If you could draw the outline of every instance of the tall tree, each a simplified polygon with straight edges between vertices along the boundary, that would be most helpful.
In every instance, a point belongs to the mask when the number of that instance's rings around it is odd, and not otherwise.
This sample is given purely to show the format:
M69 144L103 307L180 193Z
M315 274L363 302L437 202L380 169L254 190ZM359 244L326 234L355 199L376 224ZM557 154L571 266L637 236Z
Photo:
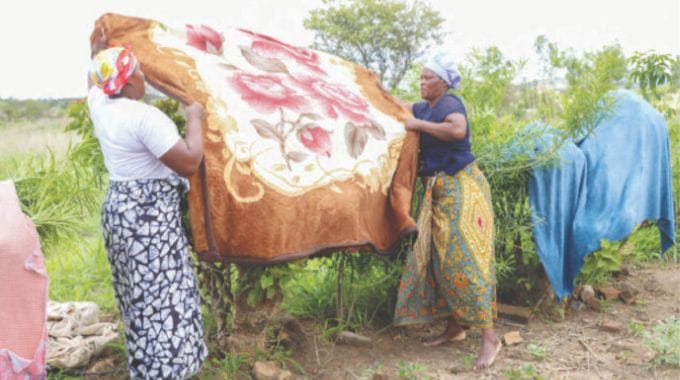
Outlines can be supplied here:
M440 43L444 34L441 28L444 20L437 11L433 10L421 0L323 0L324 7L312 10L304 22L304 27L315 32L314 48L328 52L362 65L376 72L382 84L391 91L395 89L416 59L420 58L434 43Z

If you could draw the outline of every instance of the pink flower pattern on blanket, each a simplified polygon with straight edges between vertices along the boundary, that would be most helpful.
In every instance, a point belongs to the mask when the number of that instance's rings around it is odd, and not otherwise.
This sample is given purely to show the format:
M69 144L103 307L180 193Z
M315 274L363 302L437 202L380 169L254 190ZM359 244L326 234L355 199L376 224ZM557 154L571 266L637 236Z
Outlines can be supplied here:
M322 128L313 124L310 124L305 126L297 131L297 136L304 146L315 153L331 157L331 150L332 148L330 136L328 132Z
M228 110L251 108L233 117L239 127L230 130L239 132L238 136L225 135L225 143L232 148L250 146L240 160L254 162L259 169L268 164L267 173L280 173L282 182L289 186L287 178L291 175L298 179L306 178L309 184L327 183L355 170L363 158L361 168L367 168L365 151L383 147L403 132L392 125L389 134L382 123L394 123L376 112L367 101L347 72L349 63L333 58L323 57L322 53L289 44L272 37L244 29L220 29L204 25L185 25L186 44L222 60L203 61L207 72L213 71L216 64L224 73L223 82L230 89L215 87L215 92L235 94L242 105L234 104L232 95L226 98L233 100ZM261 139L254 142L242 128L249 124ZM231 143L236 136L239 141ZM197 54L198 59L205 59Z
M332 141L330 135L332 131L309 123L324 118L314 111L319 109L325 117L335 120L342 116L349 120L345 125L344 135L349 156L356 160L364 150L370 135L379 140L385 140L385 131L381 126L369 118L369 105L364 99L341 84L328 82L324 78L328 76L319 66L319 55L307 49L293 46L267 36L240 29L239 30L254 39L250 47L241 46L241 54L248 63L267 74L254 74L239 72L227 79L230 84L250 106L264 114L280 110L280 117L276 124L260 118L250 120L259 136L277 141L288 168L291 169L291 162L304 162L309 156L302 152L288 149L288 137L294 132L299 142L311 152L330 158L332 153ZM315 72L316 76L302 75L297 76L288 69L291 61L301 65ZM296 121L287 120L282 109L299 112Z
M190 25L186 25L187 40L187 44L206 52L218 55L222 53L223 37L213 29L204 25L196 26Z
M320 62L318 54L308 49L291 45L269 36L257 33L244 29L238 29L253 38L251 46L252 51L262 56L272 59L286 60L291 59L317 74L327 75L325 71L319 67Z
M302 97L293 89L283 83L283 78L272 75L256 75L245 73L236 73L230 80L231 85L241 94L241 98L254 108L264 113L270 113L278 109L278 107L283 107L298 111L306 104L306 100Z
M368 121L366 114L368 110L368 105L366 101L340 84L329 83L319 79L311 78L298 80L299 86L306 91L310 98L315 99L324 111L325 115L333 119L337 119L339 114L343 115L354 122L364 122Z

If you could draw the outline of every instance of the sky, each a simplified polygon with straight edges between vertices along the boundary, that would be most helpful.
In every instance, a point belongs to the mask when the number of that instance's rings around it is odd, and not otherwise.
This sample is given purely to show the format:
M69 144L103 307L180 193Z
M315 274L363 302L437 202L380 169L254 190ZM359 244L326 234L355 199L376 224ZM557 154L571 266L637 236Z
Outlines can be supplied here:
M0 69L0 98L65 98L84 97L86 92L86 75L89 64L89 35L99 15L109 12L170 22L237 26L268 34L292 44L307 46L313 42L313 33L304 29L303 20L311 9L323 7L323 0L195 0L179 2L170 0L55 0L4 1L0 7L0 46L3 52ZM619 43L627 57L635 51L653 51L680 55L680 0L649 0L634 3L618 0L424 0L445 18L443 29L447 34L443 47L462 60L472 49L496 46L511 60L534 58L534 42L537 36L544 35L561 49L571 48L578 52L599 50L604 45Z

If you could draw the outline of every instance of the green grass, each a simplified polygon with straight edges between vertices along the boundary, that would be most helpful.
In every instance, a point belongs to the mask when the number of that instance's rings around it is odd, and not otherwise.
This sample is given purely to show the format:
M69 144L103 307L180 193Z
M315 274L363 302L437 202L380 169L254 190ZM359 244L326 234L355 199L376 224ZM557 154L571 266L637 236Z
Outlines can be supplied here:
M284 289L283 307L293 315L313 318L320 321L335 320L339 327L357 331L371 325L383 326L391 321L394 306L393 301L400 276L401 265L399 260L371 255L340 252L329 258L308 259L304 266L299 266L295 276ZM336 319L339 297L342 302L345 318L341 321ZM343 265L344 275L338 280L339 267L338 260L346 260ZM338 296L337 290L341 281L342 297Z
M470 354L468 353L462 357L462 365L464 369L469 370L473 369L474 362L476 358L476 354Z
M44 118L32 121L23 120L4 122L0 131L0 179L10 179L14 181L24 210L32 219L41 234L41 242L50 281L49 288L50 299L54 301L89 301L97 303L104 312L116 312L109 266L101 236L98 205L103 192L88 181L87 170L76 162L68 162L65 157L71 144L78 140L74 133L64 132L64 127L68 120L61 116L50 119Z
M418 363L412 363L404 360L400 360L398 367L398 375L400 379L407 380L418 380L431 379L425 375L426 370L425 366Z
M89 237L82 240L71 240L50 248L45 254L46 266L50 280L49 289L50 300L61 302L76 301L88 301L97 303L102 311L108 313L117 313L116 303L111 282L111 271L102 239L98 237Z
M672 175L672 180L674 191L674 200L676 221L675 225L676 229L676 239L680 238L680 115L676 115L668 124L669 130L670 150L670 155ZM677 263L680 262L680 258L678 254L678 243L675 247L669 250L666 254L669 260ZM680 94L676 94L678 100L676 105L680 106Z
M640 322L636 322L638 321L630 320L628 324L628 330L629 334L633 336L638 337L642 336L645 331L645 325Z
M236 379L239 374L241 374L241 366L246 364L246 358L237 353L226 353L223 359L213 358L208 360L200 374L200 378L211 379Z
M510 380L541 380L546 379L541 375L540 375L535 367L531 364L523 365L525 366L504 370L502 372L503 378Z
M66 151L69 144L75 143L79 140L76 134L71 132L65 132L64 127L68 121L65 117L51 119L41 119L33 121L27 121L23 120L4 123L0 135L0 160L10 157L20 158L29 156L44 155L50 150L60 158Z
M307 261L306 265L300 269L295 277L289 285L285 293L284 304L285 309L293 315L309 317L319 320L323 320L334 315L335 309L336 276L327 263L327 259L312 259Z
M548 352L546 348L533 342L528 344L527 348L527 352L535 358L539 360L542 360L546 358L548 354Z
M652 328L650 332L643 332L644 343L656 352L655 361L658 364L664 364L680 368L680 320L673 316L667 319L656 323Z

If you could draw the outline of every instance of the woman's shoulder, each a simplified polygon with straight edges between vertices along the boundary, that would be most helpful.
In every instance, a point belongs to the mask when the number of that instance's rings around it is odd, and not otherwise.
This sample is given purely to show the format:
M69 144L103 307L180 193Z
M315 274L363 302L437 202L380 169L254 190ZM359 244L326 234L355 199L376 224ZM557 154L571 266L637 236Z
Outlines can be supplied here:
M86 99L87 105L91 110L97 107L101 104L105 102L107 97L99 87L93 85L89 88Z
M428 102L424 101L420 101L422 102L416 102L412 104L412 110L414 114L427 108L428 106Z
M143 101L124 98L125 99L120 99L119 108L119 112L126 115L129 118L133 120L138 120L139 123L143 124L151 122L152 123L158 123L159 119L165 122L171 122L171 119L159 109L156 107Z
M457 95L452 93L448 93L443 97L442 102L446 105L464 105L463 100Z
M440 100L439 106L446 110L450 113L462 113L466 114L466 109L464 104L461 98L454 94L448 93Z

